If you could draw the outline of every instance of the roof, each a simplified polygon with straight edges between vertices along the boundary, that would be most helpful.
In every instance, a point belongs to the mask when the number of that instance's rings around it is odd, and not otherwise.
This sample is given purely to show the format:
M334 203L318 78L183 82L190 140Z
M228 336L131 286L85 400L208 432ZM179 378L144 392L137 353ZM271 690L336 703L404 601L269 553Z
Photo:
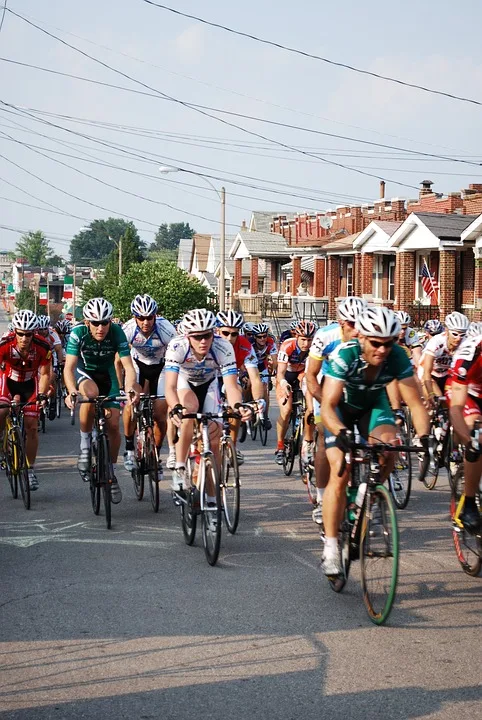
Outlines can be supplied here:
M293 248L287 247L285 238L280 234L267 232L247 231L241 231L237 234L235 244L238 240L243 243L251 256L258 257L283 256L288 256L293 253Z
M194 241L194 249L196 253L197 258L198 270L204 272L206 268L208 259L210 243L211 243L211 235L207 235L195 234L193 239Z
M382 230L390 236L399 228L403 221L385 221L373 220L372 222L378 226Z
M353 244L356 239L360 233L354 233L354 234L341 238L335 240L323 246L323 251L332 252L334 253L338 251L345 251L353 249Z
M476 219L477 215L467 215L418 212L414 213L435 236L441 238L460 238L462 232ZM407 220L411 219L409 214Z
M253 211L250 224L250 230L258 232L270 232L271 223L274 217L285 216L294 217L293 214L286 211Z
M315 256L308 256L301 259L301 270L308 271L306 272L314 273ZM292 261L289 262L282 265L282 272L292 272Z
M182 267L185 269L189 269L190 258L193 242L193 238L184 238L180 240L178 250L178 254L177 263L178 267Z

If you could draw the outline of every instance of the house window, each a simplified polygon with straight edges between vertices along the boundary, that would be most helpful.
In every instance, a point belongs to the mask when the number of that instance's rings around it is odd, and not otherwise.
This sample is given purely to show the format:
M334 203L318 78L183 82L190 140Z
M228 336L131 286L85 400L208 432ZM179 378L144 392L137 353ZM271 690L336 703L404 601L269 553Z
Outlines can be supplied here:
M346 294L348 297L353 295L353 261L348 261L346 267Z
M388 299L394 301L395 299L395 268L396 264L394 260L390 260L388 266Z
M382 289L383 267L383 255L374 255L373 269L372 280L373 278L372 287L372 293L373 297L378 299L382 297Z
M264 280L262 279L258 279L258 294L263 294L264 290Z

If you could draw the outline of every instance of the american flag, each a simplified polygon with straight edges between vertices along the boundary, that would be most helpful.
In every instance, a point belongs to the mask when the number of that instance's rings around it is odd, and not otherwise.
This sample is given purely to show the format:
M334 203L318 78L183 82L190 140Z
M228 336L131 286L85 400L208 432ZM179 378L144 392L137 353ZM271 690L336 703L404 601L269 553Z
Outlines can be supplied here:
M426 259L424 257L423 261L423 265L421 275L421 282L424 293L430 298L430 303L434 305L438 305L438 300L439 286L437 281L430 271L427 265Z

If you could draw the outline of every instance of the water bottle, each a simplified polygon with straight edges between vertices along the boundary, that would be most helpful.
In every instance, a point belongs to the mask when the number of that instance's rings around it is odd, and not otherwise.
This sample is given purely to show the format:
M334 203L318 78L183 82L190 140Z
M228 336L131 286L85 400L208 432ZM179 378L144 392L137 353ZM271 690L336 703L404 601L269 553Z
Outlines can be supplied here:
M367 483L366 482L362 482L359 486L357 492L355 500L355 503L357 507L362 507L365 496L367 487Z
M356 505L355 500L356 502L357 489L356 487L348 486L347 489L347 497L348 517L350 522L352 523L355 521L356 513Z

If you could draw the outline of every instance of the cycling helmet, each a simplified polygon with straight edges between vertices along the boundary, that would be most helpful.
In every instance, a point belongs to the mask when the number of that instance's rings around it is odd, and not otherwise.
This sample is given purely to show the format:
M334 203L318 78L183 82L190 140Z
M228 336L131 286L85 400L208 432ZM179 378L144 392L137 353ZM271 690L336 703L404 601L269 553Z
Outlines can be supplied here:
M15 313L12 319L12 325L14 330L33 331L37 329L38 325L38 320L37 316L33 311L24 309L26 310L21 310Z
M216 317L217 327L224 327L241 328L244 323L244 319L242 314L233 310L229 310L225 312L223 311L218 312Z
M91 299L83 306L83 315L86 320L94 321L111 320L113 315L113 308L110 302L101 297Z
M295 328L295 332L297 336L301 336L307 338L312 338L317 330L315 323L308 321L302 320L297 323Z
M214 329L216 325L216 316L209 310L201 308L192 310L183 317L181 324L183 328L183 333L188 335Z
M411 321L411 316L405 311L396 311L395 314L397 317L399 321L401 326L406 326L410 325Z
M482 322L471 322L467 331L467 336L472 337L474 337L482 334Z
M254 324L251 331L255 336L258 335L268 333L270 329L268 324L264 323L257 323L259 324Z
M177 320L175 325L177 334L181 336L185 334L184 327L182 321L183 320Z
M295 330L298 324L298 322L299 321L295 320L290 323L289 328L291 331Z
M440 320L436 319L431 319L426 321L423 327L424 331L430 335L434 336L443 332L444 331L444 327Z
M340 302L337 308L337 315L341 321L355 322L358 316L367 306L367 302L361 298L353 296L354 297L348 297Z
M47 329L49 328L51 324L51 320L50 316L46 315L39 315L37 316L38 322L38 329L43 330Z
M248 333L252 334L251 333L253 332L254 324L255 323L249 322L245 322L243 328L245 334Z
M63 319L62 319L57 322L56 327L57 331L63 334L67 334L71 330L72 326L72 324L69 320Z
M157 303L152 297L147 294L142 295L137 295L134 299L131 304L131 313L136 317L148 317L154 315L156 315L158 307Z
M8 332L12 332L14 331L14 327L12 323L13 322L9 322L7 326L7 328Z
M445 317L445 325L449 331L457 331L462 333L466 332L470 324L468 318L460 312L453 312Z
M367 307L357 318L355 327L361 334L372 337L388 338L397 336L401 330L401 325L399 317L391 310L385 307Z

